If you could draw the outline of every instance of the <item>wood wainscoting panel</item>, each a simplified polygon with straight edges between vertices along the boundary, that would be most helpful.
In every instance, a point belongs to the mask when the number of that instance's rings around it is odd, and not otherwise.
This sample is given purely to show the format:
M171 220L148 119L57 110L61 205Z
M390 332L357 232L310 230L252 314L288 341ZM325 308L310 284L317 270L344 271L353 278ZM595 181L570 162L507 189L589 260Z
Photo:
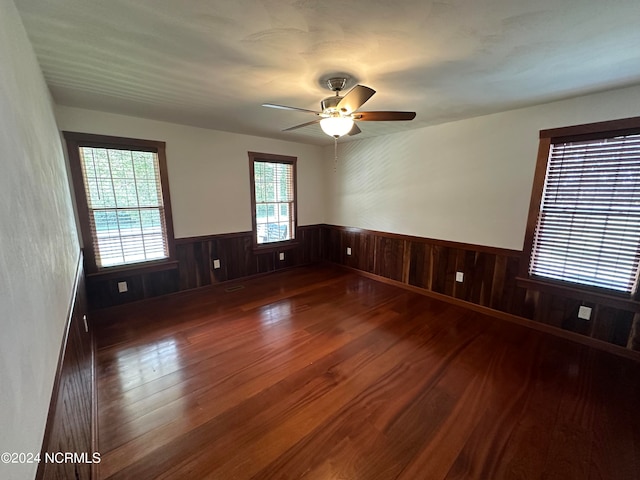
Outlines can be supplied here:
M630 333L628 339L627 348L635 351L640 352L640 313L635 313L634 315Z
M98 276L90 276L87 280L87 292L91 308L104 308L177 292L179 283L179 276L178 269L173 269L145 272L124 272L119 276L112 278L102 278ZM119 282L127 282L127 292L120 292L118 286Z
M381 236L375 236L375 244L374 269L373 273L394 280L401 281L403 277L403 263L405 242L400 239Z
M638 315L636 302L630 301L626 303L618 297L611 297L586 291L580 292L550 285L538 285L534 282L518 278L516 282L525 287L525 295L520 315L538 322L550 325L635 351L640 351L640 345L632 340L635 334L634 321ZM592 308L590 320L578 319L578 312L581 306Z
M634 317L634 312L625 311L606 306L600 306L595 317L592 328L591 336L598 339L621 346L626 346L629 341Z
M96 419L93 418L94 410L93 385L94 380L92 339L90 333L86 331L84 318L88 311L85 290L84 273L81 260L79 264L67 328L62 342L59 362L54 384L50 406L36 478L58 480L87 480L92 478L94 445L92 427ZM54 462L44 461L46 453L59 455L68 452L84 456L82 462Z
M179 243L176 248L176 255L179 266L178 270L179 274L179 288L182 290L197 288L201 286L212 284L212 272L207 260L211 255L209 246L209 242L194 242L188 243Z
M433 290L432 282L433 276L433 271L432 246L426 243L412 241L409 247L410 251L409 272L407 283L411 285L429 290Z

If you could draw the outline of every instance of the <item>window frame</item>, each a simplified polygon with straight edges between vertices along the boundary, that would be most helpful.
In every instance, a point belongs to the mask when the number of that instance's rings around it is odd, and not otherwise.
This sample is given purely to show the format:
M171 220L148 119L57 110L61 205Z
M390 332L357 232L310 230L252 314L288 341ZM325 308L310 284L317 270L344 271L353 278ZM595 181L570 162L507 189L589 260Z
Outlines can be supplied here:
M640 134L640 116L622 119L542 130L539 133L539 144L526 228L522 262L520 267L519 280L525 280L526 284L552 287L564 289L568 291L584 292L604 296L637 301L640 296L640 288L636 288L635 292L628 293L596 286L549 278L528 274L534 245L536 227L541 206L551 146L557 143L594 140L634 134Z
M281 250L293 247L298 244L298 216L297 209L298 205L297 188L297 157L248 151L249 160L251 204L252 234L252 247L254 251L274 251ZM259 161L273 163L280 163L292 165L293 189L293 207L292 211L293 215L293 238L284 241L272 242L261 244L257 243L257 210L255 190L255 163Z
M161 270L167 268L176 268L175 243L166 157L166 142L158 141L66 131L62 131L65 139L79 223L84 250L85 268L88 275L107 275L113 273L143 270ZM90 224L90 211L85 187L79 150L82 147L124 149L152 152L157 154L161 187L168 254L167 258L103 267L98 266L96 260L96 253L93 248L93 239Z

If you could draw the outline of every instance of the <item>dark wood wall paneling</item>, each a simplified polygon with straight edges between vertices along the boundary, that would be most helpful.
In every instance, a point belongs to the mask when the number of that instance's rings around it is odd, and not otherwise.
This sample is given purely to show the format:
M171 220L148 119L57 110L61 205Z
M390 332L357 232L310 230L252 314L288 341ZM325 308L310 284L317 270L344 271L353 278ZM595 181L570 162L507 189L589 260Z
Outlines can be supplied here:
M285 268L322 261L321 226L298 227L298 242L294 247L288 246L270 251L253 251L252 232L247 232L177 240L177 250L179 283L178 290L185 290L273 271ZM220 259L220 269L214 269L212 263L216 259ZM285 254L284 260L279 259L280 252Z
M640 315L634 302L619 301L585 292L569 294L564 290L555 287L542 292L534 283L522 285L517 279L528 260L522 251L510 250L429 239L354 228L325 225L323 236L326 240L325 260L383 277L431 292L539 322L635 351L640 351ZM578 310L581 305L592 307L592 316L589 321L578 319ZM461 284L455 280L457 271L464 272L464 280ZM347 255L347 247L351 247L351 255Z
M90 304L92 308L104 308L171 293L178 291L178 270L175 268L166 270L146 272L124 272L120 275L105 278L98 275L87 277L87 289ZM121 293L118 289L118 283L123 281L127 283L127 291Z
M88 277L88 287L89 297L92 308L104 308L186 290L203 287L222 282L274 271L280 269L322 261L323 256L322 225L298 226L298 242L294 245L268 251L253 251L252 232L246 232L176 239L176 268L154 271L134 271L106 277L97 275ZM119 293L118 282L127 281L128 292ZM220 259L220 269L213 269L213 259ZM285 255L284 261L278 258L281 252Z
M586 336L636 351L640 351L640 315L636 312L637 306L631 301L628 306L611 306L606 299L601 300L596 296L586 293L579 295L564 293L562 288L541 289L533 285L525 287L525 299L520 315L548 325L579 333ZM591 320L578 319L578 311L581 305L592 307Z
M520 252L481 247L366 230L332 226L325 226L326 231L324 235L328 242L326 249L326 260L394 280L430 291L509 313L517 313L517 300L524 297L524 292L516 292L515 280L518 270ZM464 272L464 283L456 282L455 278L458 271ZM351 248L351 255L347 255L347 247Z
M84 317L87 313L87 302L82 262L79 264L75 295L66 331L61 348L61 354L55 379L39 464L36 479L66 480L71 479L89 479L93 477L91 460L95 444L94 433L95 420L93 412L95 407L93 373L93 349L91 335L86 331ZM73 452L85 456L81 462L65 462L57 463L44 461L45 452L53 453L62 452Z

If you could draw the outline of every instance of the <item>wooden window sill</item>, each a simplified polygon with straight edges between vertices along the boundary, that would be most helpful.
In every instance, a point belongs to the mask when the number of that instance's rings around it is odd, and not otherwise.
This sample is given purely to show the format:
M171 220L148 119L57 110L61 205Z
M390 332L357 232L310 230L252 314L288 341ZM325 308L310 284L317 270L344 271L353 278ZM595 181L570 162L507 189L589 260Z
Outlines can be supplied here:
M293 249L300 246L301 244L297 239L289 241L268 243L269 244L254 245L253 250L254 254L264 253L268 253L284 251Z

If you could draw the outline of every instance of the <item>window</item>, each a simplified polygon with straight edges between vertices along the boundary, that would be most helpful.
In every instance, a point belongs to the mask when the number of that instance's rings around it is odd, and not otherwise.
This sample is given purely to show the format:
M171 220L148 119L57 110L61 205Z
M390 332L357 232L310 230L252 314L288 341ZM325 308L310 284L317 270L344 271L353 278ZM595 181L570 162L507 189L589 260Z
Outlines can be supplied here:
M165 261L173 257L173 236L168 188L164 142L160 142L64 132L67 144L89 273L93 273L106 268Z
M262 153L249 152L251 185L252 215L254 246L258 248L281 242L289 242L295 239L296 227L296 158Z
M637 288L640 259L640 118L541 132L540 156L544 161L539 161L538 169L545 167L544 182L537 209L538 213L532 238L529 271L530 277L539 277L606 289L632 295Z

